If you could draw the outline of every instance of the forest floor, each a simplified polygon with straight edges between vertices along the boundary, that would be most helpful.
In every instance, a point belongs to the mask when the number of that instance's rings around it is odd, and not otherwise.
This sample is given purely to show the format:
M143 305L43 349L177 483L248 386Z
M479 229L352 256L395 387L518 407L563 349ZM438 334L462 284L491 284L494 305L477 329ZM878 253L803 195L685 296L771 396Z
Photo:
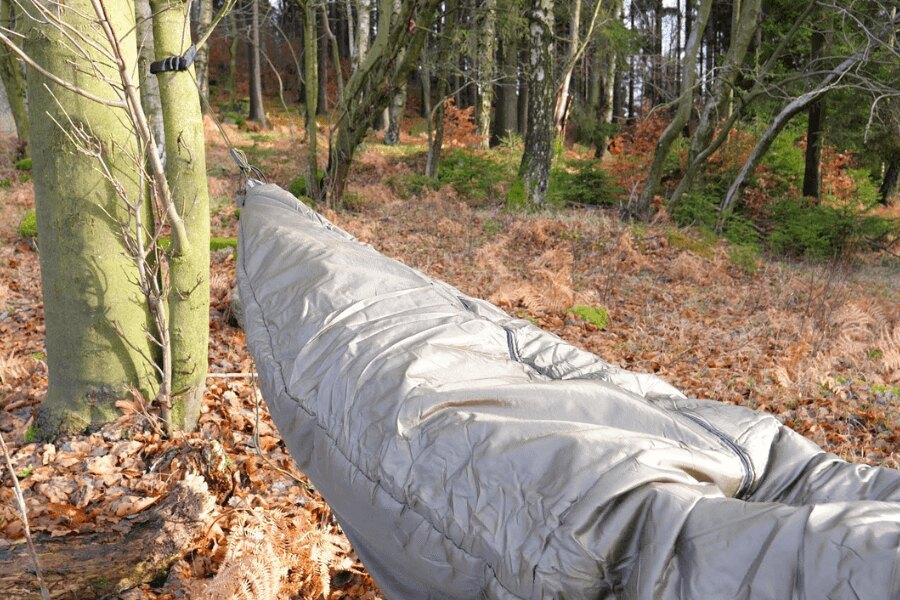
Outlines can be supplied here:
M763 258L737 260L727 243L660 221L646 226L622 222L614 211L573 207L523 215L504 211L500 202L471 203L450 186L406 198L397 193L397 178L417 172L424 160L422 137L404 136L399 147L384 147L372 136L354 164L349 187L350 208L325 216L380 251L455 286L467 294L483 298L625 368L656 373L689 395L766 410L833 453L856 462L900 468L900 268L896 259L876 254L831 264L789 263ZM198 433L164 438L153 412L140 398L121 403L123 418L90 435L70 436L50 444L26 441L33 413L48 386L38 252L17 232L21 217L33 204L31 185L6 152L0 164L0 241L0 426L25 495L31 529L38 535L65 536L101 531L127 532L133 517L157 502L205 451L220 443L226 455L227 482L214 489L218 502L206 534L166 578L121 594L123 598L228 597L245 584L253 597L356 598L381 597L342 534L327 505L293 464L247 374L254 371L242 331L229 322L231 291L235 284L235 255L230 247L215 251L212 258L210 376ZM230 138L284 188L299 174L301 136L281 119L271 132L252 132L226 124ZM210 123L208 153L214 236L231 237L238 233L233 195L238 184L225 146ZM0 548L24 535L5 469L0 490ZM609 320L603 327L570 310L576 306L603 307Z

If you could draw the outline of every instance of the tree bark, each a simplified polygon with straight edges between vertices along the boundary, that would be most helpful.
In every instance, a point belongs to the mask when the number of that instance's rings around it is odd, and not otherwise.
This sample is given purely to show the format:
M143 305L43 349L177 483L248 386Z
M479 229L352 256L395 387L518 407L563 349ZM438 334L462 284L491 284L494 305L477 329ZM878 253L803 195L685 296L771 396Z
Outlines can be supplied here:
M380 0L378 32L363 61L347 82L338 110L335 139L330 149L327 175L331 190L330 205L340 208L350 164L357 148L377 113L383 111L396 91L398 82L404 81L417 62L440 0L403 0L395 20L391 20L393 0Z
M49 536L35 538L35 545L42 571L52 598L106 598L151 580L164 573L176 561L192 549L194 543L206 533L215 504L215 497L210 493L204 480L197 475L190 475L176 485L162 501L136 515L126 533L87 533L54 538ZM24 543L14 543L0 550L0 598L40 598L33 571L33 561Z
M540 206L546 203L552 157L554 133L553 109L557 91L553 71L554 52L553 19L553 0L531 0L527 13L530 32L529 69L529 94L527 127L524 150L518 173L519 183L524 193L525 206ZM514 206L519 199L511 196L510 201Z
M445 106L447 99L450 68L449 58L456 31L458 0L446 0L444 26L441 30L440 41L438 46L437 61L437 103L433 109L433 115L428 124L429 132L433 129L433 135L429 133L430 140L426 159L425 176L437 178L443 142Z
M328 100L327 96L328 78L328 42L326 31L325 15L323 15L317 20L318 26L316 32L316 40L318 44L317 55L318 62L317 69L318 78L317 89L318 93L317 106L317 114L325 116L328 112Z
M900 154L896 154L890 159L886 168L883 180L879 190L880 202L886 205L890 205L900 191Z
M823 96L811 103L808 110L807 143L805 154L805 164L802 191L803 195L821 200L821 157L824 140L826 112L826 102ZM826 42L824 33L816 29L811 35L811 57L813 64L820 60L825 47Z
M86 128L122 192L134 203L140 197L139 172L141 167L136 135L122 112L70 92L30 68L27 75L35 200L41 244L41 275L45 313L49 387L35 421L41 437L95 427L118 417L115 401L130 396L134 388L152 399L158 382L153 360L157 352L145 332L151 329L148 310L137 284L137 268L126 248L120 225L130 218L112 183L101 176L97 158L78 151L64 132L70 122ZM65 80L77 73L79 87L97 96L118 101L117 93L105 80L119 81L118 69L100 56L99 48L107 47L106 38L91 16L95 13L88 0L71 0L60 16L64 23L90 40L81 43L89 58L73 50L64 33L48 23L28 19L24 21L25 51L43 68ZM113 26L125 35L122 41L125 62L134 71L137 60L137 45L134 36L134 4L125 0L107 0ZM153 223L149 211L144 214L145 223ZM38 10L32 3L27 7L34 14Z
M298 7L304 11L304 62L305 98L307 145L307 165L306 184L309 197L318 200L321 194L319 187L318 166L317 125L316 116L318 112L318 46L316 42L316 35L318 30L316 8L313 0L296 0Z
M517 125L518 133L524 137L528 127L529 97L529 79L525 69L519 69L518 84L517 107ZM527 64L527 52L523 50L519 52L519 64L523 65Z
M201 99L201 110L205 113L209 100L209 77L208 73L209 51L209 44L207 43L198 48L194 63L197 85ZM213 13L213 0L198 0L199 7L199 14L197 24L197 32L198 36L203 36L211 24Z
M719 125L718 118L722 102L728 105L726 122L733 123L731 115L734 110L732 92L738 72L746 57L746 53L758 27L763 0L744 0L743 11L738 20L738 30L733 33L731 45L724 58L723 63L709 99L706 103L692 138L685 171L669 202L670 205L675 205L680 201L684 194L692 189L696 177L708 156L705 152L710 146L715 129Z
M239 39L238 30L238 23L236 14L233 9L228 16L231 39L229 46L229 65L227 87L229 95L229 109L234 110L237 104L237 68L238 46Z
M161 163L165 165L165 131L158 79L149 73L149 66L155 59L155 51L152 20L152 14L148 0L135 0L135 7L138 36L138 66L139 80L142 107L147 117L152 134L157 144Z
M172 429L192 432L199 417L208 366L209 316L209 248L210 226L203 119L194 80L195 74L190 70L183 72L163 73L159 75L160 95L165 123L166 174L178 211L184 222L190 245L177 251L169 260L169 326L172 354ZM157 59L180 55L191 45L190 34L182 25L187 18L186 5L182 0L151 0L156 52Z
M570 10L569 35L569 42L566 57L566 67L562 75L562 79L554 108L553 118L554 126L557 135L562 134L568 112L570 102L569 93L572 75L575 65L576 55L580 41L580 24L581 0L573 0Z
M686 46L684 62L684 74L675 115L664 131L656 145L652 162L642 190L635 202L626 207L625 211L629 216L647 220L651 215L651 202L661 180L663 167L672 145L689 119L693 103L694 88L696 83L696 64L700 40L704 32L711 10L713 0L701 0L695 28Z
M515 134L518 129L517 102L517 50L513 35L500 40L499 47L499 52L502 64L501 75L497 85L497 107L494 128L493 144L497 144L503 139Z
M26 102L26 88L25 77L19 60L12 51L4 44L0 44L0 74L16 129L17 137L17 158L24 158L28 152L29 128L28 112ZM0 0L0 25L8 30L17 30L17 25L13 5L13 0Z
M371 4L372 0L359 0L358 5L358 12L357 23L358 27L357 38L357 49L354 64L354 72L365 58L368 52L370 33L370 24Z
M479 44L480 102L478 130L482 137L481 146L485 149L489 148L491 140L492 107L494 96L494 83L496 68L495 57L496 17L497 4L496 0L485 0L481 8L482 24L481 22Z
M248 46L249 74L249 94L250 98L249 115L249 120L257 122L264 128L268 128L269 124L265 113L262 89L260 54L261 48L259 14L259 0L251 0L251 42Z

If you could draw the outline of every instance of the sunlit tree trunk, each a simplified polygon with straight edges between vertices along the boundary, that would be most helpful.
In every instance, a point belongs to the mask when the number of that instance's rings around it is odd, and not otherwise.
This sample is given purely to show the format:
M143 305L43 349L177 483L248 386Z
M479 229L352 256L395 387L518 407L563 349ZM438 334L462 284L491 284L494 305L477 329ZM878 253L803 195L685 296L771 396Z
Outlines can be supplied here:
M556 96L556 87L553 72L554 50L553 21L553 0L531 0L527 13L530 34L529 65L529 94L527 128L523 154L518 173L519 182L514 183L510 200L513 205L523 200L526 205L537 206L545 204L549 182L554 134L553 109ZM525 198L515 198L518 187Z
M732 91L736 81L736 77L745 59L749 46L755 35L762 6L762 0L743 0L743 12L737 22L738 30L733 32L731 44L725 56L712 90L702 112L691 142L685 171L670 200L670 204L674 205L681 201L684 194L692 189L694 182L708 155L706 151L710 146L715 129L720 125L719 117L723 103L728 105L726 122L734 122L730 118L734 109L732 105Z
M659 186L665 161L674 142L689 119L693 103L694 88L696 83L696 63L700 41L705 29L714 0L701 0L694 29L686 47L684 62L684 74L675 115L662 134L656 145L652 162L642 190L636 201L626 206L626 213L630 216L647 220L651 215L651 202Z
M8 102L16 128L17 136L17 156L21 158L27 154L27 150L29 135L29 122L26 104L26 87L25 78L18 59L10 49L4 44L0 43L0 77L7 95ZM14 0L0 0L0 26L8 30L15 30L17 26L13 4Z
M316 41L317 25L317 11L313 0L302 2L298 0L297 4L304 12L304 67L307 140L307 170L306 179L308 196L318 200L320 196L318 170L317 122L316 117L318 110L318 45Z
M557 134L562 134L570 102L570 95L569 91L571 83L572 73L574 69L576 55L580 41L580 24L581 0L573 0L570 7L569 40L566 57L567 67L562 74L562 81L556 99L553 116L554 127Z
M430 139L426 160L425 175L429 177L437 177L442 148L444 128L445 101L448 94L448 87L450 71L450 64L449 60L456 29L457 21L456 11L458 6L458 0L447 0L445 4L445 11L444 26L440 29L440 33L436 63L437 83L437 104L433 109L433 115L428 125L430 130L433 129Z
M183 219L190 244L187 248L177 248L169 260L169 328L172 356L172 429L190 431L195 428L199 417L208 365L209 321L209 247L210 225L203 120L193 70L183 72L163 73L159 75L160 93L165 124L166 177L179 213ZM190 33L182 25L188 17L186 13L187 5L181 0L151 0L156 53L157 59L183 54L191 44Z
M478 124L479 133L482 137L482 148L489 148L491 135L492 107L494 96L495 59L496 15L497 5L496 0L485 0L482 5L479 47L480 95L480 104Z
M136 135L122 111L76 95L29 69L27 73L33 177L40 246L41 277L45 317L49 385L34 422L42 438L101 425L118 417L115 401L130 397L133 389L152 399L158 380L154 365L156 350L147 335L150 325L148 310L137 284L137 267L128 255L119 223L127 221L129 216L112 183L102 176L97 158L78 151L66 134L70 122L85 128L121 190L132 201L139 199L139 154ZM40 66L66 80L78 73L78 87L100 97L118 101L118 95L106 81L118 81L117 67L103 59L100 49L107 47L106 39L93 19L94 12L88 0L68 0L60 21L94 42L82 41L79 45L88 55L79 53L63 32L44 21L23 19L24 49ZM114 28L125 35L121 42L125 63L135 70L138 50L134 34L134 4L129 0L105 0ZM32 14L39 14L34 4L25 5Z
M161 162L165 165L165 132L158 80L156 76L149 73L149 66L155 59L155 52L151 10L149 0L135 0L135 6L137 23L138 43L138 72L142 106L145 113L154 138L158 143L157 147L159 151Z
M198 48L194 66L196 73L197 86L201 97L201 110L205 111L209 100L209 77L208 73L209 51L209 44L204 44ZM199 14L197 22L198 35L203 35L211 24L213 12L213 0L199 0Z

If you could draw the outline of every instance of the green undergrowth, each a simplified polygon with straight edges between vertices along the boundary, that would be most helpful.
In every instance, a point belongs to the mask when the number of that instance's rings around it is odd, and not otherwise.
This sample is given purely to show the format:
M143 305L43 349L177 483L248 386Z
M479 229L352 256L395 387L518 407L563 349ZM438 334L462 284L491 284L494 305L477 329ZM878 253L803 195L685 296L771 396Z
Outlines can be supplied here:
M609 322L609 315L607 310L603 306L580 305L576 305L567 310L566 313L575 315L584 321L593 324L599 329L605 329Z
M35 209L29 209L24 214L18 226L18 232L21 237L26 238L36 238L38 233L37 228L37 222Z
M20 171L32 171L32 160L29 156L20 160L15 163L15 168Z
M548 197L551 203L558 205L574 204L604 206L616 206L623 192L621 188L613 184L605 171L600 168L597 160L571 160L569 161L560 161L560 165L552 170L549 184Z

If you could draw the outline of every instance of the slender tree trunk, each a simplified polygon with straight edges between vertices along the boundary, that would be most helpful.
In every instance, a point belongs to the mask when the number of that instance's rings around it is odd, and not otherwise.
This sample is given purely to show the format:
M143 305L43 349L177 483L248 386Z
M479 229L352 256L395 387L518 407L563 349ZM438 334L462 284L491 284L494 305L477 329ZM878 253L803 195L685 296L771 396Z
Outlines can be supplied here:
M709 98L705 105L692 138L685 171L669 202L670 206L677 204L686 192L691 191L695 179L707 157L705 150L709 147L716 128L719 124L718 118L722 104L733 103L732 91L735 84L736 77L743 63L759 22L759 17L762 7L762 0L743 0L743 12L737 22L738 30L733 32L731 44L723 62ZM726 122L732 123L731 115L735 109L730 104L727 113Z
M524 136L528 128L529 98L529 78L524 68L519 70L518 85L517 108L517 126L519 134ZM526 51L523 50L519 52L519 65L526 65L528 60Z
M158 79L149 73L149 66L155 59L155 51L152 20L152 14L148 0L135 0L138 38L138 72L140 77L139 81L142 107L147 117L152 134L157 142L161 163L165 165L165 131Z
M643 189L635 202L626 207L626 211L630 216L647 220L651 215L651 202L658 188L662 175L663 166L673 143L689 119L693 103L693 96L696 79L695 69L701 35L703 35L711 10L713 0L701 0L695 29L687 44L684 61L685 70L675 115L664 131L656 145L652 162Z
M502 73L497 85L497 107L493 143L497 144L500 140L517 132L517 49L511 35L510 39L502 38L499 48L502 64Z
M160 94L166 127L166 176L190 241L190 247L180 249L169 260L169 322L172 353L172 427L177 430L191 431L195 428L199 417L208 366L209 320L209 247L210 223L207 185L203 119L192 71L159 74ZM157 59L180 55L191 46L190 33L182 25L188 17L183 0L151 0Z
M318 85L317 114L325 116L328 112L328 104L327 91L329 74L328 73L328 43L325 19L327 19L327 15L322 15L318 22L317 35L316 39L318 44L317 54L318 62L317 70L318 76Z
M237 105L237 64L239 36L237 16L233 9L228 15L231 40L229 47L229 65L227 87L229 94L229 107L232 111Z
M812 89L789 102L772 121L769 127L759 139L730 186L720 206L720 214L717 224L717 230L722 228L747 179L751 176L759 162L768 150L777 136L792 118L805 109L813 102L827 93L839 79L862 60L862 54L853 54L828 73L822 81Z
M821 97L810 104L808 111L807 144L805 155L805 165L802 192L804 196L812 197L821 200L821 157L824 140L826 112L826 102L825 97ZM821 59L826 43L825 34L816 29L811 36L811 59L814 64Z
M6 45L0 43L0 74L16 128L17 136L17 157L21 158L27 155L28 150L29 130L28 110L26 104L26 86L25 77L18 59ZM0 0L0 25L8 30L14 30L18 28L14 15L13 0Z
M257 122L264 128L268 128L269 124L265 114L262 89L260 53L261 49L259 13L259 0L251 0L251 40L248 47L249 73L250 78L249 85L250 99L249 120Z
M405 81L412 68L416 65L437 7L439 0L403 0L396 20L391 22L392 0L380 0L378 33L365 58L347 82L340 106L336 112L338 116L335 139L330 149L328 169L332 205L340 207L350 164L357 147L363 138L376 113L385 108L396 91L397 82ZM417 27L409 27L410 22L415 22Z
M297 1L298 6L304 10L304 67L307 141L307 172L306 176L307 192L310 198L318 200L321 195L319 187L318 165L317 126L316 116L318 112L318 102L319 98L318 87L318 46L316 37L318 29L316 8L313 0Z
M64 132L67 122L90 123L90 135L123 194L135 203L140 197L137 137L123 112L76 95L29 69L27 75L34 190L40 243L41 276L45 314L49 386L34 422L42 438L98 426L119 416L114 402L130 397L134 388L151 399L158 383L154 363L157 352L145 332L151 328L148 309L137 285L138 271L126 248L119 223L129 221L128 213L113 184L103 177L97 159L77 150ZM62 22L93 41L80 43L94 63L72 48L64 33L47 23L28 19L23 22L24 51L45 69L65 79L78 70L78 86L94 95L118 101L118 94L103 78L118 82L118 70L94 48L107 48L106 38L93 19L94 12L89 0L69 0L60 15ZM135 70L137 59L133 2L124 0L106 0L114 28L126 34L122 41L125 63ZM35 15L37 9L31 3L25 7ZM142 215L152 224L149 211Z
M353 0L345 0L342 4L345 21L346 35L347 55L349 56L351 64L351 71L356 62L356 58L358 49L355 37L355 25L353 19Z
M209 53L209 44L205 44L197 49L194 66L196 73L197 85L201 99L201 110L205 112L209 101L209 77L208 73ZM213 0L199 0L199 15L197 23L198 36L203 36L211 24L213 13Z
M445 104L447 100L450 69L450 52L456 33L458 0L446 0L444 24L440 34L436 64L437 64L437 103L433 110L434 114L428 123L429 129L435 132L431 135L426 160L425 175L429 177L437 177L440 161L443 141Z
M580 43L580 24L581 0L573 0L570 8L569 41L566 57L567 68L562 74L561 84L556 99L553 115L554 128L557 135L562 134L570 102L570 89L572 75L575 65L576 54Z
M530 31L529 72L529 89L528 118L524 149L518 175L526 206L539 206L545 204L549 181L554 133L553 108L556 95L556 82L553 71L554 48L553 33L553 0L531 0L526 13ZM509 199L514 206L519 199L514 197Z
M491 138L492 106L494 97L495 59L496 17L497 0L485 0L481 8L482 12L482 23L480 29L479 52L480 80L479 87L480 91L479 132L482 137L481 146L486 149L490 146Z
M354 64L354 71L365 58L368 51L370 34L370 24L371 4L372 0L359 0L358 5L358 12L357 23L358 27L357 38L357 49Z

